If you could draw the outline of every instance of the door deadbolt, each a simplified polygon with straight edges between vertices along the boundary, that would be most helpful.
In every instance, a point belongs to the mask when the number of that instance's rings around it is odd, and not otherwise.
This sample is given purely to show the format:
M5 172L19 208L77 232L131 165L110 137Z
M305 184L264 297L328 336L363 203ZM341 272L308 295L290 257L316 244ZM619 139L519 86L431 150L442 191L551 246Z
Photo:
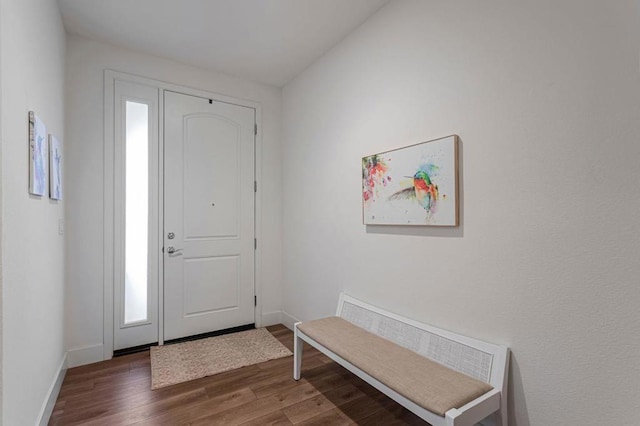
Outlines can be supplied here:
M175 238L175 234L173 232L169 232L171 233L168 233L167 238L169 239L173 239Z

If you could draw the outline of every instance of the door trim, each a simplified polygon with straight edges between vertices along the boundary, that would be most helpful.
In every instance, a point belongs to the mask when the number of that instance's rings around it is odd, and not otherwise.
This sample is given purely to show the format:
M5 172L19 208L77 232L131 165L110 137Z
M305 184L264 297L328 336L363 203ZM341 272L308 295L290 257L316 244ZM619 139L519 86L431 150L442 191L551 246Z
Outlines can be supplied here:
M254 259L254 290L257 300L254 310L255 327L262 327L262 257L261 253L262 229L262 198L261 194L262 168L262 107L259 102L232 97L225 95L108 69L104 73L104 136L103 145L104 149L103 218L103 359L107 360L113 358L114 338L114 240L113 236L115 216L114 203L114 103L115 81L120 80L154 87L161 91L168 90L194 96L209 98L214 100L252 108L255 110L255 122L257 126L257 132L255 136L255 152L254 156L255 178L258 183L258 190L255 196L254 233L258 243ZM162 270L163 255L161 249L164 238L159 238L157 247L159 274L158 305L159 327L159 345L163 344L164 328L164 286ZM162 236L164 219L162 208L164 202L163 191L159 191L158 204L158 235ZM164 153L164 127L158 119L159 151ZM159 188L163 188L164 182L163 156L159 166ZM159 102L158 109L159 117L164 117L164 102Z

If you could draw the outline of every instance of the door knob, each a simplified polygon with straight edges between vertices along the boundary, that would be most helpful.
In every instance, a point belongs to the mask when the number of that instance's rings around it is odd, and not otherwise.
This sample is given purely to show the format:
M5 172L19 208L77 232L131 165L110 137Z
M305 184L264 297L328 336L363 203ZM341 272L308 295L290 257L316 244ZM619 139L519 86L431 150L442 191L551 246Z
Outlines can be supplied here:
M167 249L167 253L170 254L178 253L179 252L183 250L184 249L176 249L172 246L169 246Z

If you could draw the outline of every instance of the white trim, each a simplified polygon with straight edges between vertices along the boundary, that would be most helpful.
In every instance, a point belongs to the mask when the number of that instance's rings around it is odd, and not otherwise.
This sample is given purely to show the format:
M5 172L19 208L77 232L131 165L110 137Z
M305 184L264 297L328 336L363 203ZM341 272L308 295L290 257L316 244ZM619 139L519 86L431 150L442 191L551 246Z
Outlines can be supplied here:
M157 263L159 271L157 275L158 287L157 295L158 303L158 345L164 345L164 275L163 271L164 263L164 254L162 249L164 242L164 191L162 190L164 187L164 104L165 92L162 90L158 90L158 154L159 158L157 183L158 181L158 192L157 197L158 231Z
M106 69L104 74L108 77L119 79L135 83L154 86L162 90L167 90L189 95L213 99L219 101L252 108L256 109L256 111L262 107L261 103L256 101L231 96L182 85L172 83L118 71ZM261 118L261 116L256 118Z
M67 355L67 360L68 368L70 368L102 361L105 351L102 344L92 345L68 350Z
M284 311L282 311L281 314L281 323L289 329L293 331L295 330L295 326L294 328L295 323L300 322L300 320Z
M230 96L144 77L132 74L106 69L104 76L104 161L103 238L103 255L104 259L103 272L103 306L103 360L111 359L113 355L114 315L113 297L114 275L113 239L114 199L114 152L113 145L114 135L113 131L114 119L114 92L116 79L156 87L161 91L167 90L195 96L208 98L237 105L253 108L255 112L255 122L259 128L255 137L255 178L258 183L258 191L255 195L255 236L258 240L258 248L255 252L254 293L258 298L254 311L254 320L257 328L263 326L262 309L262 257L261 253L262 237L262 191L261 187L263 150L262 149L262 106L260 102ZM159 343L162 344L163 328L163 297L162 262L160 262L158 299L159 331ZM159 122L159 148L163 149L164 126ZM164 117L163 102L159 102L159 119ZM159 216L160 235L163 235L163 217ZM162 191L160 191L159 206L162 206ZM159 239L160 248L164 239ZM164 173L160 162L160 173Z
M158 196L157 198L158 204L156 208L158 216L158 246L156 252L158 256L157 260L158 272L158 345L164 345L164 253L162 249L164 241L164 167L164 91L158 88L158 181Z
M103 145L104 149L103 180L103 303L103 360L112 359L114 344L114 237L114 222L115 218L114 205L114 131L115 119L114 115L115 95L115 76L106 70L104 80L104 138Z
M113 165L114 191L113 251L114 271L113 289L114 295L114 336L113 349L120 349L150 343L158 342L158 299L160 267L156 254L160 251L158 228L158 194L159 190L158 173L160 157L158 141L159 133L159 89L154 86L128 82L116 78L114 90L114 161ZM126 161L126 106L128 102L146 105L148 109L147 120L148 131L147 152L149 162L148 167L148 226L147 255L148 271L146 314L146 318L129 324L125 324L125 252L126 182L125 169Z
M282 321L282 311L275 311L273 312L263 313L261 317L261 327L264 327L272 325L280 324ZM257 324L256 325L258 328Z
M262 289L262 247L264 243L262 237L262 195L263 191L262 186L262 157L263 153L262 146L262 130L263 126L262 119L262 109L260 103L254 103L253 107L255 111L255 124L257 127L257 133L254 140L254 179L258 184L257 191L254 195L254 236L257 240L258 244L254 254L254 293L257 299L254 309L254 315L256 327L261 327L265 325L262 319L263 298Z
M65 353L60 364L55 377L50 387L38 416L36 424L42 426L46 426L48 423L52 413L64 379L67 369L67 354Z

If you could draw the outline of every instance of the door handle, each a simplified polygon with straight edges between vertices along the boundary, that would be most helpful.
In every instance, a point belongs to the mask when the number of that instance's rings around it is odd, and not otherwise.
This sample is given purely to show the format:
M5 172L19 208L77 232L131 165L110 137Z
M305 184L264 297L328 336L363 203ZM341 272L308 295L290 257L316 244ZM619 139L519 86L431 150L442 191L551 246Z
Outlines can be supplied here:
M169 246L167 249L167 253L170 254L172 254L177 253L182 251L184 249L176 249L172 246Z

